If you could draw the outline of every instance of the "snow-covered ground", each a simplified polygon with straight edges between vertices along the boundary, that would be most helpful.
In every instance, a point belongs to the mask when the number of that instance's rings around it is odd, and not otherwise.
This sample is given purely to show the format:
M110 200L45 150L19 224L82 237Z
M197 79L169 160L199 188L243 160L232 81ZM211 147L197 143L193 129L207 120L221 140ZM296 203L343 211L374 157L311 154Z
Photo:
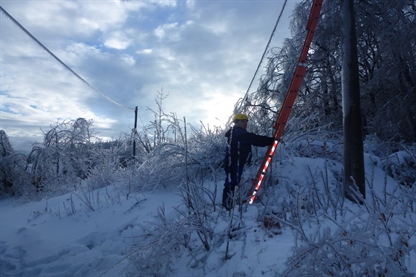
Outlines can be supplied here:
M119 202L108 203L94 211L86 207L80 199L72 193L42 201L19 204L15 199L0 200L0 210L1 230L0 234L1 276L122 276L128 264L128 257L134 250L135 237L143 231L139 226L156 220L158 207L164 205L167 213L172 212L173 208L180 205L181 200L177 193L159 191L125 197L121 197ZM250 272L254 277L273 272L274 266L283 267L294 239L291 231L276 234L272 231L265 233L257 220L257 208L253 205L244 213L245 221L253 223L245 227L247 237L245 241L236 241L230 248L230 255L236 257L224 262L225 244L212 252L203 270L193 270L187 266L186 260L190 260L189 256L177 261L185 264L176 264L175 276L232 276L236 273ZM222 232L227 228L226 220L218 220L219 224L216 229ZM217 216L225 219L230 215L222 210ZM244 255L236 252L243 248L247 251ZM75 212L71 213L73 204ZM114 194L113 190L107 193Z
M177 207L183 207L179 190L167 191L157 191L127 194L121 187L112 185L89 193L75 192L35 202L24 202L18 199L7 199L0 201L0 276L84 276L145 276L135 270L130 261L140 262L139 257L134 258L137 250L135 246L138 237L146 230L151 232L152 222L159 220L158 213L160 206L164 207L167 218L174 220L177 216ZM231 215L220 207L220 196L216 198L217 207L216 212L209 215L212 221L210 225L214 233L209 250L202 250L191 256L183 251L173 258L172 270L168 276L279 276L287 267L287 259L293 255L293 250L297 243L294 230L286 225L280 228L273 225L267 227L259 218L263 211L263 204L274 206L282 203L260 203L244 207L241 219L237 208ZM325 159L294 158L289 162L283 165L276 162L273 169L274 173L279 179L279 185L273 188L275 194L281 194L279 201L285 200L287 186L301 192L303 186L311 182L311 177L320 175L325 166ZM404 259L409 273L416 274L416 253L414 248ZM385 175L379 166L367 171L367 175L377 182L385 180ZM312 225L305 223L305 232L314 232L329 223L319 223L323 226ZM239 229L231 236L227 235L232 217L234 225L240 220ZM410 242L414 247L416 243L414 234ZM205 185L212 188L214 183L207 181ZM367 157L367 166L371 162ZM224 259L227 252L229 259ZM389 184L395 183L390 179Z
M116 195L114 188L109 191L100 190L99 193L103 199L99 200L101 206L94 211L85 206L82 200L83 194L73 193L36 202L20 204L13 199L4 200L0 202L0 218L1 222L0 243L1 264L0 268L1 276L99 276L105 273L109 276L119 276L119 265L123 265L133 243L133 239L138 231L136 225L155 216L156 208L164 202L167 208L178 204L179 198L172 193L159 192L132 196L127 200L125 196L118 199L105 200L105 195ZM94 198L97 194L95 190Z

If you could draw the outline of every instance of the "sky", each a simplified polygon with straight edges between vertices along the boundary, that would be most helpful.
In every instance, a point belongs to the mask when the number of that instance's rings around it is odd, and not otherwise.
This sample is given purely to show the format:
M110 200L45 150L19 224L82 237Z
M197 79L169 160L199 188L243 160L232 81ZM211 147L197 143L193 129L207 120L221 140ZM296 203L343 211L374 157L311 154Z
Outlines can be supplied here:
M81 118L94 121L93 127L98 137L106 141L120 138L121 134L130 134L134 124L134 108L138 108L138 130L154 118L149 109L157 110L156 99L160 92L167 96L162 103L163 112L173 114L197 128L201 122L211 127L218 126L224 127L232 114L235 103L244 96L249 86L283 5L283 0L246 1L242 0L201 1L197 0L147 0L141 1L103 0L75 1L57 0L0 0L1 6L6 11L39 41L86 82L82 81L41 47L1 11L0 16L1 27L0 44L0 113L0 128L6 132L15 150L30 150L33 143L43 141L43 131L48 131L54 123ZM280 47L284 38L290 37L289 22L291 11L298 1L289 0L270 46ZM258 80L263 73L266 65L264 61L250 90L256 90Z

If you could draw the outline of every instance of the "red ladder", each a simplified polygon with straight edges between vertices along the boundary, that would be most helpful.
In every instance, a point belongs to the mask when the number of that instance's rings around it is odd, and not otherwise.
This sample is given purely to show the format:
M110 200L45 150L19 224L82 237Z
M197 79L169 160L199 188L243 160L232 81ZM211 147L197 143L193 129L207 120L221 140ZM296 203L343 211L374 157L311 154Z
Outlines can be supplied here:
M299 89L306 71L307 65L307 56L319 18L323 0L314 0L311 9L306 27L307 33L302 50L289 87L280 111L274 126L275 130L273 136L275 140L274 144L268 147L268 149L257 174L250 189L248 194L249 200L249 204L252 204L260 187L275 151L282 135L287 122Z

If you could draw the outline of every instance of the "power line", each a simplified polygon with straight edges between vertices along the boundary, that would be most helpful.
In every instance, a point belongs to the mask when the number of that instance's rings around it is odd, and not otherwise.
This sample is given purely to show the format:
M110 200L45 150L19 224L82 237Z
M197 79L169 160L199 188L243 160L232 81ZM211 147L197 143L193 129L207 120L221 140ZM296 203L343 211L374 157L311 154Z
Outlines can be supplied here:
M269 47L272 39L279 23L286 6L287 0L284 1L286 2L284 2L281 10L279 15L277 19L273 30L271 34L268 42L263 53L259 63L252 79L248 87L244 97L239 106L236 110L237 112L241 107L241 106L245 99L247 99L247 96L249 92L261 65L263 61Z
M67 65L54 54L45 46L37 39L27 30L16 20L2 7L0 6L1 11L11 20L22 30L40 46L56 60L79 79L96 92L102 95L103 97L117 105L123 108L131 110L134 110L134 108L131 108L119 103L103 93L90 84Z

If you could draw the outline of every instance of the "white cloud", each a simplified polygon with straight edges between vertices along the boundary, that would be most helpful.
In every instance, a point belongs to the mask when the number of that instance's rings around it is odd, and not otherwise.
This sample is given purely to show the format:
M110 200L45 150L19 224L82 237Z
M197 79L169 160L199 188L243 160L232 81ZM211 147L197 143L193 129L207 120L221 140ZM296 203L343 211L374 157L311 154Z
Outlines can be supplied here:
M140 55L142 54L146 55L154 53L153 52L153 50L151 49L141 49L143 50L139 50L135 52Z
M132 56L128 55L123 55L122 58L123 61L130 66L131 66L135 65L136 61L135 60Z
M2 68L1 77L2 117L1 126L12 139L32 135L39 137L39 127L46 128L58 119L74 119L78 117L93 119L97 130L103 136L117 138L121 131L128 133L133 124L133 111L125 108L139 106L139 113L145 123L152 118L146 112L146 106L153 107L156 93L162 88L171 95L166 99L166 113L174 112L181 116L186 116L189 123L196 124L201 120L215 124L227 121L238 98L243 97L269 37L281 3L273 1L257 1L255 5L249 1L87 1L24 1L2 1L2 6L57 56L93 86L124 107L120 107L93 90L56 61L1 13L0 18L1 22Z
M162 25L156 28L154 32L156 36L160 39L168 38L170 40L178 40L179 38L177 31L178 23L174 22L176 23L171 23Z
M107 33L107 37L104 42L104 45L109 48L112 48L120 50L126 49L131 43L132 40L128 38L124 32L120 31L115 31L117 32L112 32L108 34Z
M65 55L68 59L64 59L72 64L75 60L75 62L80 63L89 58L90 57L99 57L104 54L97 46L93 45L88 45L83 43L77 42L73 43L71 43L67 45L65 49L62 51L61 55Z

